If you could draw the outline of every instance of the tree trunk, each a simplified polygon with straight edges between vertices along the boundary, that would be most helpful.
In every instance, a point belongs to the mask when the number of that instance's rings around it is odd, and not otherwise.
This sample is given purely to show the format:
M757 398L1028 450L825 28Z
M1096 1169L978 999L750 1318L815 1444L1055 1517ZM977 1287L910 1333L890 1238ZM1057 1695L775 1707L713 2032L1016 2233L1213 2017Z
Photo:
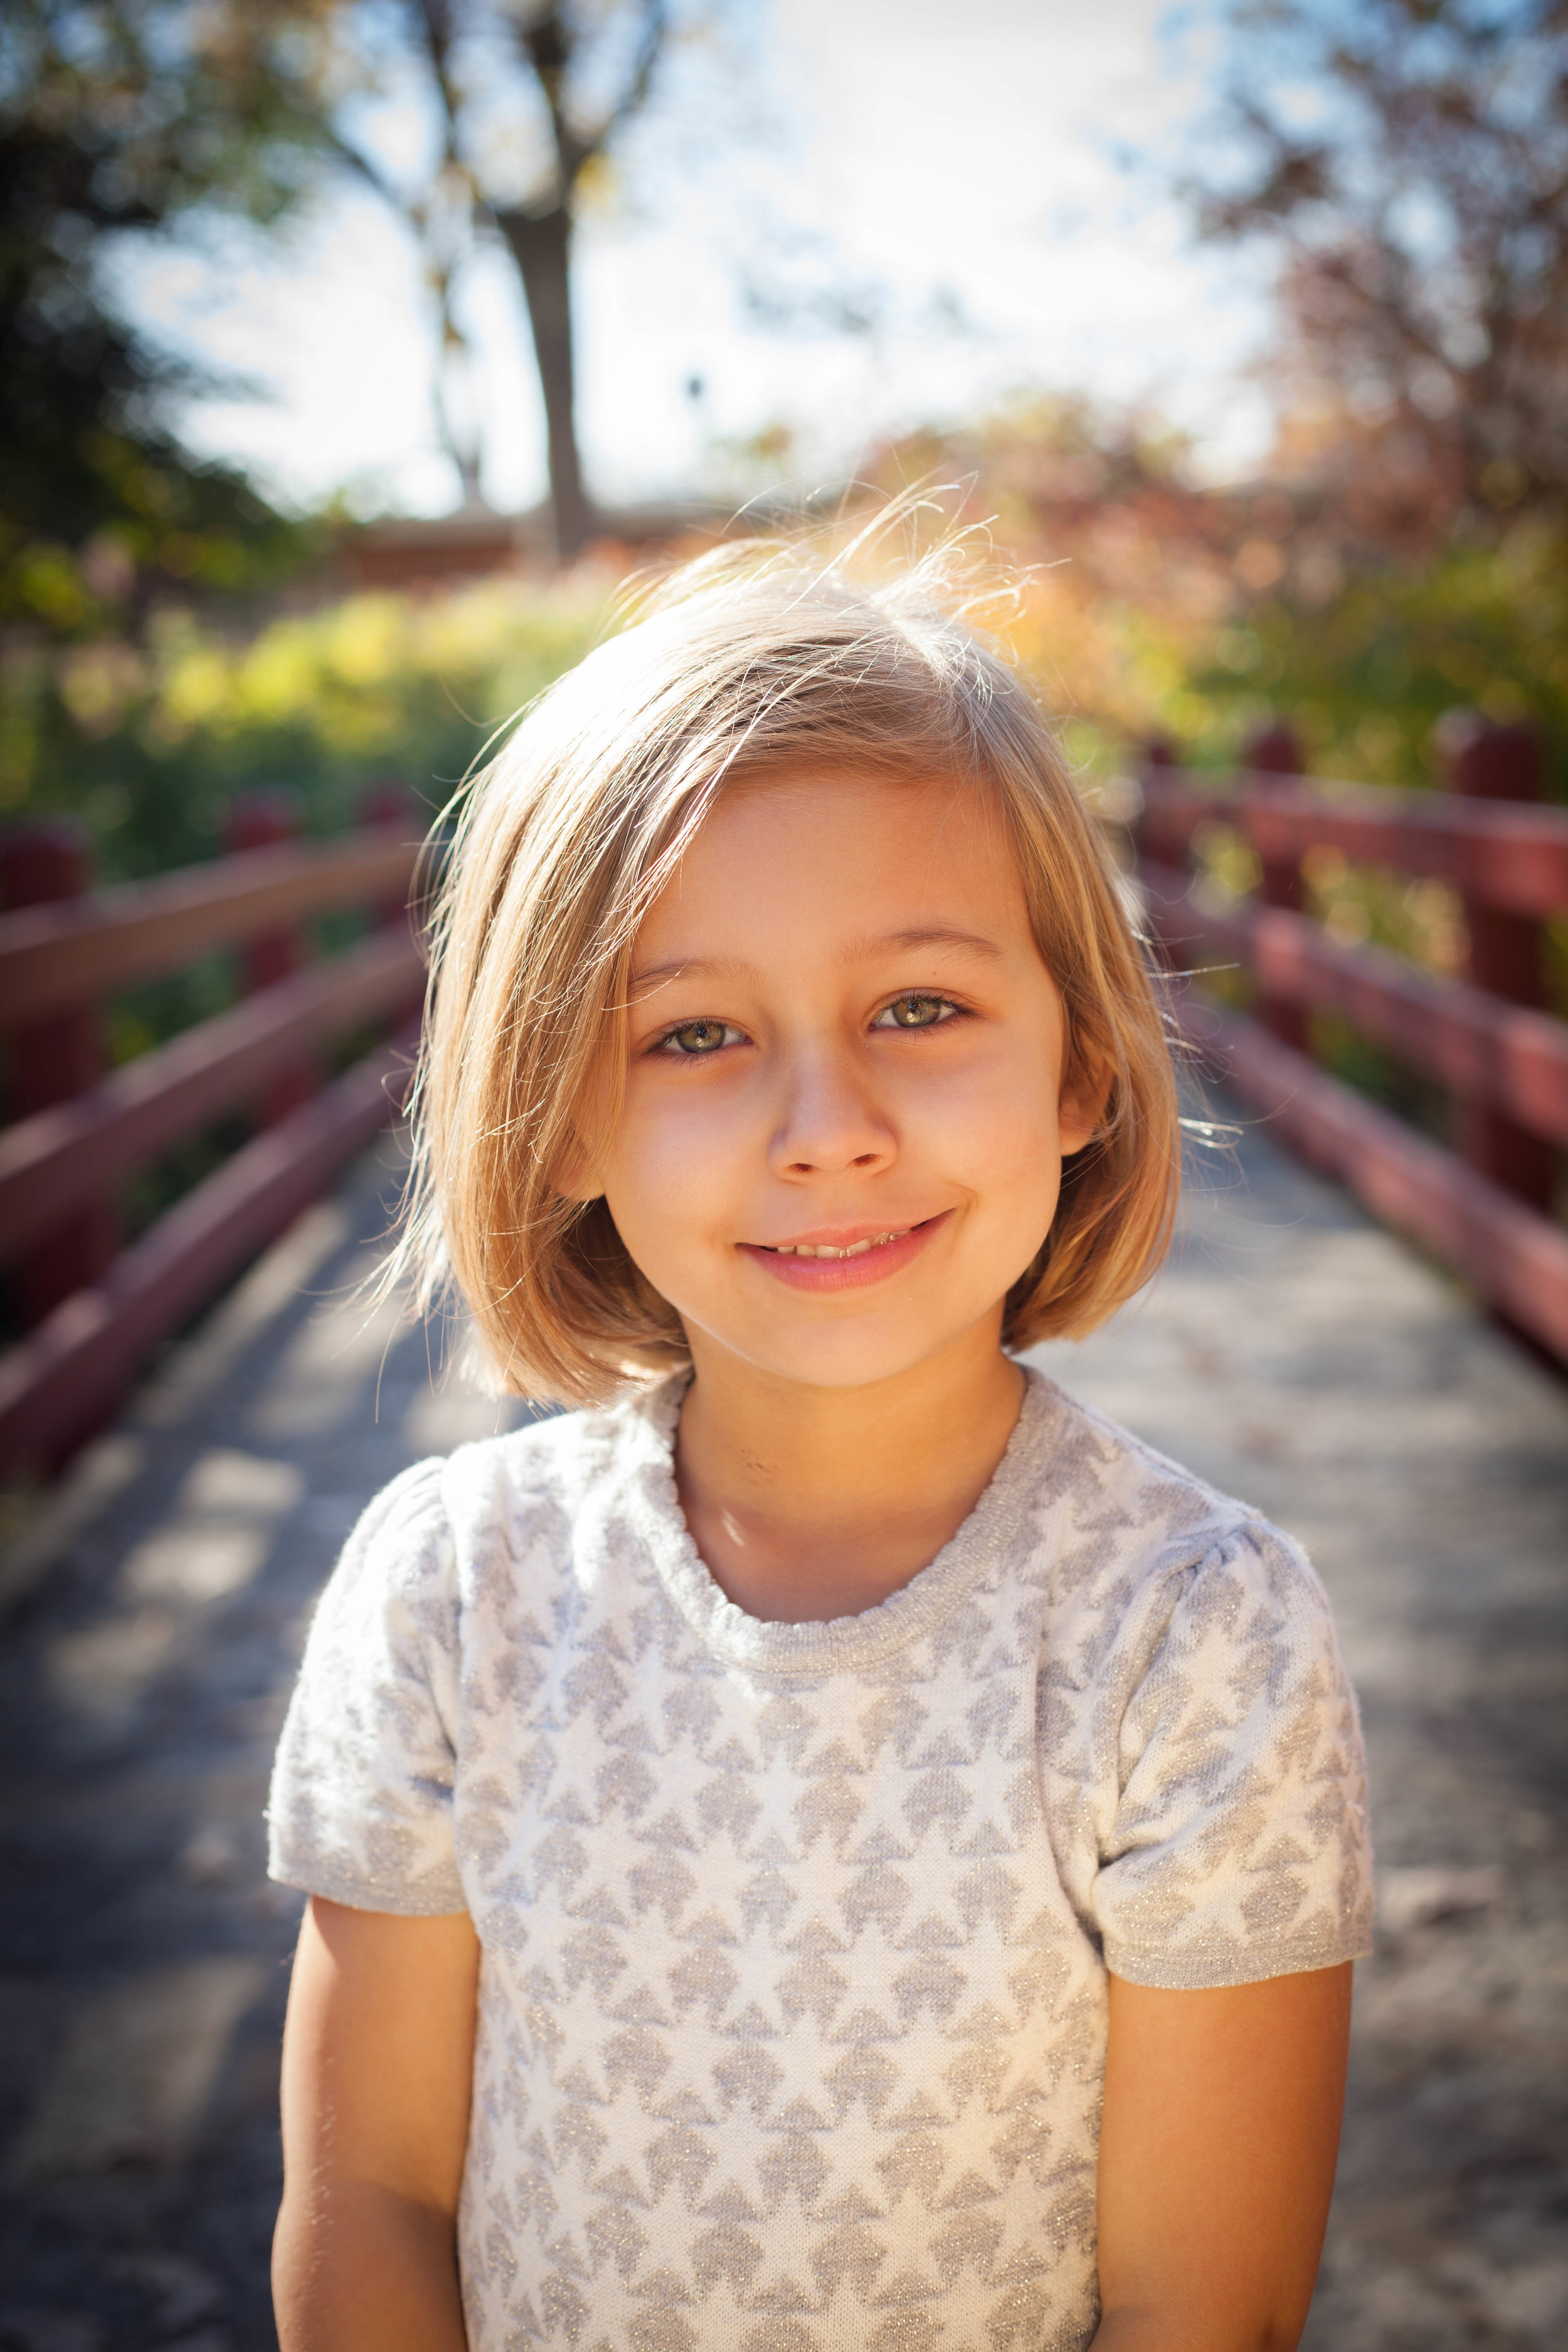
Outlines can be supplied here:
M594 518L584 492L575 432L573 338L569 271L570 215L559 203L546 213L532 215L517 209L498 213L497 219L520 271L532 335L546 418L550 493L556 552L565 562L579 552L590 537Z

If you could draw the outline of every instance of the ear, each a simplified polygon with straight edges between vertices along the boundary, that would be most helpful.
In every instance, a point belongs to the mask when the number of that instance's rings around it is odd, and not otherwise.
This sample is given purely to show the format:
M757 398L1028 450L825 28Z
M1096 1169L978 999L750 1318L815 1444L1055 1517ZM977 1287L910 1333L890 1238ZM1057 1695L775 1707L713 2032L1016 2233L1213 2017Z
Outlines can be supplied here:
M1083 1149L1094 1137L1103 1118L1115 1075L1110 1067L1089 1069L1074 1060L1065 1076L1058 1102L1058 1129L1062 1157L1069 1157Z

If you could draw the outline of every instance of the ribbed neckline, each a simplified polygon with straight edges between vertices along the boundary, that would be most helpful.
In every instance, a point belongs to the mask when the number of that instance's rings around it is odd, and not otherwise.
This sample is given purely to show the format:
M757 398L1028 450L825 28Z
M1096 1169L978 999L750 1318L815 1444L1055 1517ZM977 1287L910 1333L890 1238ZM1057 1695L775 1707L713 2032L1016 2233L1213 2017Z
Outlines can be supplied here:
M1037 1483L1045 1437L1059 1391L1031 1367L1021 1366L1026 1382L1017 1421L995 1471L971 1512L942 1550L903 1587L865 1612L827 1621L783 1623L756 1619L730 1600L719 1587L697 1550L680 1507L674 1473L674 1434L689 1375L679 1374L626 1407L641 1443L634 1439L630 1500L661 1581L686 1622L713 1653L727 1663L777 1675L814 1675L871 1665L941 1625L990 1566L1005 1555L1016 1536Z

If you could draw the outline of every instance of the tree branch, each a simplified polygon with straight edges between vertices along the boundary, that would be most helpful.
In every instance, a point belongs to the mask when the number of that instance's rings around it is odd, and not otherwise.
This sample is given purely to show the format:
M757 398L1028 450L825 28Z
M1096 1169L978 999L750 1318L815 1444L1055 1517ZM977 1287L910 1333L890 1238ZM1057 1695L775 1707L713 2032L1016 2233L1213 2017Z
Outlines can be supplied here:
M447 0L417 0L417 11L438 95L441 100L445 127L444 162L462 168L458 144L460 98L450 75L452 26Z
M637 62L626 92L596 135L595 152L609 137L640 111L649 97L652 80L668 29L667 0L645 0L643 31Z
M623 95L592 131L578 131L566 111L565 83L574 44L565 28L560 0L556 0L525 30L524 40L549 110L557 159L561 202L569 207L572 192L586 165L603 152L609 140L645 106L668 29L667 0L642 0L642 32L633 69Z
M326 151L362 180L391 208L413 225L416 225L413 207L393 183L383 174L377 165L342 135L335 126L329 125L325 131Z

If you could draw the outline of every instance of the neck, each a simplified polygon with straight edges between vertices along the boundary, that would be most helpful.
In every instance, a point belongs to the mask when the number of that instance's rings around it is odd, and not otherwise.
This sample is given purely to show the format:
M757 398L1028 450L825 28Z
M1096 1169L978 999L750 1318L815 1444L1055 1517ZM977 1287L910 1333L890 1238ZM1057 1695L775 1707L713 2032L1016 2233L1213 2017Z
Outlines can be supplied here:
M1016 1421L1025 1382L1019 1370L1000 1351L998 1318L990 1318L936 1356L890 1380L856 1388L816 1388L775 1377L739 1360L699 1332L692 1332L695 1377L682 1408L676 1454L678 1486L688 1525L708 1569L730 1599L759 1619L795 1622L854 1614L878 1604L929 1563L968 1516L994 1470Z

